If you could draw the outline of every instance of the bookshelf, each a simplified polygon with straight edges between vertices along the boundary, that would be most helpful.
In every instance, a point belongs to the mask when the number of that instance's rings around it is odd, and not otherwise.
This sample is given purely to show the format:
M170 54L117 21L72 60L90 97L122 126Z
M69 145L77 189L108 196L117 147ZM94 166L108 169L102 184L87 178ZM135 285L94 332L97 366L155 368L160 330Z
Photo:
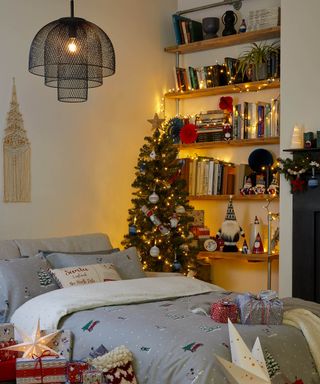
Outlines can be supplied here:
M187 99L199 97L203 97L219 95L232 94L246 92L255 92L263 90L280 88L280 79L274 79L272 80L266 80L244 83L232 84L224 86L220 86L209 88L199 89L184 91L175 91L169 92L164 95L167 99Z
M167 47L164 50L169 53L176 53L181 54L190 53L208 50L250 43L262 40L272 39L280 37L280 26L270 28L233 35L198 41L193 43L178 45Z
M236 95L239 99L244 98L246 93L250 94L247 101L251 103L260 101L264 92L267 97L275 95L280 88L280 78L273 78L264 80L198 89L189 89L184 91L176 90L171 90L164 95L165 99L172 100L176 102L176 114L179 115L180 105L191 107L191 111L199 106L203 109L203 105L208 104L210 109L214 109L212 100L217 100L219 96ZM178 149L183 153L183 157L213 157L217 159L227 159L231 162L242 164L249 152L254 149L268 146L278 153L280 140L279 136L269 136L251 139L237 139L226 141L199 142L190 144L177 144ZM199 67L199 63L193 54L203 51L219 50L215 54L219 57L228 57L229 50L225 48L272 39L278 39L280 35L280 26L233 35L219 37L187 44L170 46L165 48L165 52L175 55L176 67L179 67L180 55L188 55L184 63L184 67L194 63ZM225 203L229 200L230 194L211 194L209 195L190 195L189 198L195 209L204 210L212 233L217 229L223 220ZM279 254L249 254L245 255L241 253L209 252L205 251L198 254L198 259L211 263L222 260L249 262L267 263L268 289L271 285L271 262L279 258ZM242 195L236 193L232 195L232 200L241 202L242 218L244 225L249 227L249 220L264 209L263 205L268 200L278 203L279 198L268 194L248 195ZM279 133L272 131L272 135ZM244 231L249 234L248 228ZM200 56L202 61L203 52ZM237 48L241 51L242 47Z

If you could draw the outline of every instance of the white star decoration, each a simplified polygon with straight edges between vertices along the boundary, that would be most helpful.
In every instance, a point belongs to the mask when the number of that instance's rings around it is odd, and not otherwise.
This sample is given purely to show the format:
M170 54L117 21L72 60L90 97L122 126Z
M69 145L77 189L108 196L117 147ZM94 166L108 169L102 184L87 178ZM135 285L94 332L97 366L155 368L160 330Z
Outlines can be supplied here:
M271 384L271 383L259 338L257 338L253 347L252 352L250 352L240 335L230 320L228 318L228 323L229 335L232 359L232 363L218 356L215 357L222 367L227 378L231 384Z
M33 332L31 336L27 335L26 333L19 329L15 327L22 338L23 342L19 344L13 345L2 349L23 352L23 358L27 358L40 357L46 352L50 352L50 355L54 355L59 356L57 352L47 346L50 341L56 337L56 335L60 333L60 330L41 337L40 332L40 322L38 319L37 326Z
M161 125L165 120L166 119L161 119L159 118L157 113L156 112L153 119L148 119L148 123L149 121L152 125L152 128L155 129L160 129Z

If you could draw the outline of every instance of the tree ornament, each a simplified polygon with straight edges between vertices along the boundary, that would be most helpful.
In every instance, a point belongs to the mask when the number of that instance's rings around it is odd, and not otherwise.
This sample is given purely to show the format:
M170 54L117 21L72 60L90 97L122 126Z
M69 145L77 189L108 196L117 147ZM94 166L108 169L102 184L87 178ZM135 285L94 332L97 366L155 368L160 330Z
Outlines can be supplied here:
M180 262L176 259L175 259L173 263L173 271L174 271L176 272L181 270L181 266L182 267Z
M238 250L236 243L239 241L240 235L244 238L244 232L237 222L232 202L231 196L230 198L227 209L225 220L222 224L216 235L224 240L223 252L237 252Z
M152 150L149 156L150 156L150 158L154 160L156 157L156 152L153 150Z
M187 211L185 211L185 207L181 205L179 205L175 208L175 212L178 214L183 214Z
M182 250L187 252L188 250L189 252L189 248L188 244L181 244L179 248Z
M15 327L22 338L23 342L19 344L13 345L2 349L6 350L19 351L23 352L23 358L34 358L41 357L45 352L50 353L50 355L59 356L57 352L47 346L61 331L57 331L41 337L40 330L40 320L38 320L37 325L33 332L31 336L28 335L24 332L16 327Z
M178 224L179 221L176 213L174 213L170 219L169 222L170 220L170 225L172 228L176 228Z
M149 252L152 257L158 257L160 253L160 250L155 244L152 248L151 246L150 252Z
M260 233L258 233L255 240L252 251L253 254L259 254L264 253L264 250Z
M156 204L159 200L159 195L155 193L155 191L153 191L153 193L149 196L149 200L152 204Z

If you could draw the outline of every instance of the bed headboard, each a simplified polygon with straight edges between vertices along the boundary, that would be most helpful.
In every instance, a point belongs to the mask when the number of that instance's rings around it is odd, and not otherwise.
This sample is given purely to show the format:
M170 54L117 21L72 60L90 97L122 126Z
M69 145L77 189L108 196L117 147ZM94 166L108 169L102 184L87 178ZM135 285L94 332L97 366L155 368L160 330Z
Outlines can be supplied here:
M75 236L60 237L41 239L24 239L4 240L0 240L0 260L7 259L11 259L23 256L32 256L36 254L41 250L48 250L60 252L88 252L102 250L107 250L112 248L112 246L108 235L101 233L96 233L92 234L87 234Z

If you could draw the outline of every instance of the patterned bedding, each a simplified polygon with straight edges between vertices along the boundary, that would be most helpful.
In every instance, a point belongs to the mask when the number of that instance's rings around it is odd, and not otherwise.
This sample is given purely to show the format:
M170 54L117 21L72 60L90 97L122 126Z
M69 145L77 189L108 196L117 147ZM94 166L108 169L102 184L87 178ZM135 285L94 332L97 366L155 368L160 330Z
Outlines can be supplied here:
M123 344L133 352L135 360L134 365L139 384L183 384L188 383L211 384L223 384L228 382L216 362L215 354L230 360L230 351L227 325L214 322L202 310L208 313L211 303L232 294L219 290L214 286L193 279L171 277L169 278L149 278L94 284L92 290L96 292L98 297L94 301L87 287L74 287L50 292L31 300L18 309L11 319L19 326L25 329L34 325L39 315L43 327L50 328L59 322L59 327L72 330L74 337L73 359L85 359L95 349L102 344L109 350ZM301 332L296 328L284 325L278 326L258 326L237 325L238 330L250 349L255 341L256 335L260 337L262 347L268 351L278 363L283 373L292 381L298 378L303 379L305 384L320 384L320 379L318 375L306 341ZM106 304L100 299L107 295ZM83 307L79 308L79 301L83 301ZM128 298L122 293L128 290ZM65 302L58 303L63 296ZM119 300L113 296L121 296Z

